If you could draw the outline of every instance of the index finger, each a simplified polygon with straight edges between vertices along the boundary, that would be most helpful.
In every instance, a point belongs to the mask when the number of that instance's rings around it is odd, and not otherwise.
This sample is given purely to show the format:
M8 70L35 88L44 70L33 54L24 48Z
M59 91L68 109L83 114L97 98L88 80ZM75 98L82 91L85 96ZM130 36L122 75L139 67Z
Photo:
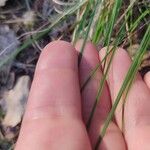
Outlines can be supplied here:
M38 62L29 98L25 115L23 121L20 135L17 143L16 150L38 150L36 149L45 150L49 149L52 150L64 150L68 149L73 150L77 150L90 149L90 145L88 139L86 131L81 118L81 106L78 76L77 57L76 53L73 47L69 43L61 41L57 41L51 43L45 47L42 53Z

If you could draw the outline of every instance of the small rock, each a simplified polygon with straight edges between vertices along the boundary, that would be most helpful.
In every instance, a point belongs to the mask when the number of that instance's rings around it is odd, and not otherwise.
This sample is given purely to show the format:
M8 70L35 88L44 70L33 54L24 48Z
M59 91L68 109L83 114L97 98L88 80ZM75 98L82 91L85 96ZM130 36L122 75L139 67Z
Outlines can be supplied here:
M5 5L7 0L0 0L0 7L6 6Z
M146 51L146 52L143 57L142 62L139 69L140 70L145 67L150 66L150 51ZM136 54L140 46L139 44L133 44L135 45L131 45L130 48L129 46L127 50L131 58L134 59L134 57Z
M127 50L131 58L133 59L135 55L136 54L138 49L140 45L138 44L133 44L135 45L131 45L131 46L127 48Z
M22 116L24 112L28 96L29 92L29 88L30 80L29 76L21 76L18 80L16 84L12 90L6 91L3 97L3 104L2 108L5 109L6 113L6 114L3 121L3 125L9 127L14 127L19 123L20 123Z
M22 19L23 19L23 21L24 25L28 26L32 26L34 24L35 20L35 12L33 11L29 11L25 12Z

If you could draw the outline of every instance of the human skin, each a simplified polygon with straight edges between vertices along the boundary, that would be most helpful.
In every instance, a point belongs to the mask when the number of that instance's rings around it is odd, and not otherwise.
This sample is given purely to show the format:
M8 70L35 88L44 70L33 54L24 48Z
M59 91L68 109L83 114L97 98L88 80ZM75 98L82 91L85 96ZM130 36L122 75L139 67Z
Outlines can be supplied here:
M94 148L97 138L114 101L121 86L128 70L131 64L131 60L126 51L120 48L119 47L113 59L105 86L95 113L90 127L88 131L85 126L90 114L93 104L95 100L100 79L102 78L103 64L98 70L96 74L89 82L81 94L80 92L80 88L86 80L92 70L104 57L106 50L105 48L101 49L99 53L91 42L87 42L84 50L82 59L79 68L78 65L78 54L83 41L79 41L74 48L70 43L63 41L54 41L47 45L42 52L39 59L36 69L29 97L25 114L23 119L20 133L15 150L90 150ZM111 122L99 148L99 150L150 150L150 98L150 74L146 74L144 81L138 73L127 97L124 109L122 110L122 99L117 108L114 120ZM124 129L122 129L122 117L124 117Z

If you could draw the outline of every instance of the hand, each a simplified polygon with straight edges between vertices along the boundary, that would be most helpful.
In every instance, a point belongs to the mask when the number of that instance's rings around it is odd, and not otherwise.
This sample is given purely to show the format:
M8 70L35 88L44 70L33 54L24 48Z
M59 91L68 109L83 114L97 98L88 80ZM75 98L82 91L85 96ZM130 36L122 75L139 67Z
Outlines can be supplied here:
M94 46L89 41L86 45L81 63L78 70L78 56L77 56L81 46L81 41L76 44L76 49L67 42L59 41L55 41L46 46L43 51L38 62L30 94L19 137L16 147L16 150L89 150L93 149L101 129L108 114L120 88L131 63L131 61L125 50L118 49L113 59L109 73L108 78L98 105L89 131L87 132L85 125L89 117L93 103L94 103L99 85L99 82L102 76L102 69L99 68L96 74L87 85L81 95L80 92L80 87L85 82L91 70L104 58L105 48L101 49L99 54ZM138 74L127 97L124 110L122 110L122 104L120 101L115 114L115 119L111 122L104 138L99 148L101 150L150 150L150 81L150 75L149 73L145 76L145 80L144 82L139 74ZM122 129L122 118L124 118L124 129Z

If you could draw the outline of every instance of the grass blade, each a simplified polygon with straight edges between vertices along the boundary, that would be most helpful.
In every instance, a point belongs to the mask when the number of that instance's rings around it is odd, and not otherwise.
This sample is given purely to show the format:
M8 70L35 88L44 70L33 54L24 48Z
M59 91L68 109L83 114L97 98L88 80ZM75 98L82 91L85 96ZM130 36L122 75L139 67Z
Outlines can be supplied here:
M85 47L85 45L87 41L91 26L96 12L97 7L100 5L102 0L97 0L94 6L95 6L95 8L93 12L91 14L88 26L86 31L84 40L83 41L81 49L79 55L78 60L78 64L79 66L82 58L82 56L83 52Z
M51 29L61 21L67 17L69 15L75 12L87 2L87 0L82 0L82 2L78 3L74 6L65 12L57 19L56 20L53 24L52 24L46 29L42 32L41 32L36 35L35 35L31 38L35 39L33 40L31 39L29 38L26 40L24 42L21 47L20 46L17 50L16 48L16 51L11 54L9 58L4 60L5 61L0 62L0 67L1 67L10 60L14 58L14 56L15 58L17 54L23 50L31 45L33 45L31 44L35 41L34 40L37 40L38 40L51 31Z
M101 81L100 79L99 87L96 97L94 104L92 107L92 112L91 110L90 116L88 120L86 125L87 129L89 129L93 118L94 114L96 110L97 105L100 101L100 97L102 93L104 86L104 84L106 80L109 69L114 55L116 51L116 49L118 45L123 38L124 38L124 34L122 34L124 30L123 31L124 27L124 24L123 24L121 29L120 30L119 35L118 33L118 37L115 41L114 46L112 49L113 50L108 51L107 51L106 55L108 56L108 53L111 51L112 51L112 54L109 63L108 61L108 65L104 74L102 77ZM105 62L107 58L108 57L106 57Z
M100 134L96 144L95 149L96 150L98 149L102 139L104 136L109 125L109 124L111 121L114 115L114 113L123 94L129 84L131 79L132 79L132 83L133 81L133 80L138 70L138 68L141 63L143 56L145 53L147 49L150 42L150 24L146 32L140 45L139 51L138 52L134 59L132 64L127 74L120 90L118 94L116 100L115 98L115 102L110 112L109 113L104 125L104 126Z

